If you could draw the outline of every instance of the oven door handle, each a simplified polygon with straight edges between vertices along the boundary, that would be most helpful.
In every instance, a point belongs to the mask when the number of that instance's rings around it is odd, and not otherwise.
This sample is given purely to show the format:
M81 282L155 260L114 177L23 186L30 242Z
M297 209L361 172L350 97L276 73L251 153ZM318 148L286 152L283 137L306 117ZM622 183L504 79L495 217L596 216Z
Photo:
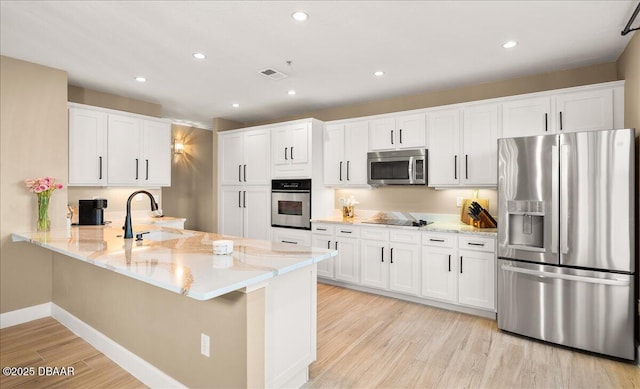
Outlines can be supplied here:
M310 193L310 191L308 190L280 190L274 189L270 192L275 193L290 193L301 194Z

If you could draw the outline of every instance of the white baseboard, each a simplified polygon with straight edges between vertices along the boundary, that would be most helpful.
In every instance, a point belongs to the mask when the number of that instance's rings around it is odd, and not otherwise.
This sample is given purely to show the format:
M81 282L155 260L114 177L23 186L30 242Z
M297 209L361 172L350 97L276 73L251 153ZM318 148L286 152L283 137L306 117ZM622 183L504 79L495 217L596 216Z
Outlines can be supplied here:
M186 388L185 386L133 353L60 307L50 302L1 314L0 315L0 329L24 323L46 317L52 317L120 366L147 386L153 388Z
M51 316L51 307L52 303L49 302L41 304L0 314L0 330L8 327Z

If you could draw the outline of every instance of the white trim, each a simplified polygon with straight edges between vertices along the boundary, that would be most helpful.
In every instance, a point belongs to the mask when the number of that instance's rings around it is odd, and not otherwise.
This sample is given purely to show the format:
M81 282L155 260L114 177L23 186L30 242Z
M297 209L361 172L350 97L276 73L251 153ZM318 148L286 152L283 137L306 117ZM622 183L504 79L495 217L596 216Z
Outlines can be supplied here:
M4 328L25 323L31 321L51 316L51 302L41 304L0 314L0 329L4 329Z
M120 366L147 386L154 388L185 388L187 387L160 370L95 329L55 304L51 302L51 316Z

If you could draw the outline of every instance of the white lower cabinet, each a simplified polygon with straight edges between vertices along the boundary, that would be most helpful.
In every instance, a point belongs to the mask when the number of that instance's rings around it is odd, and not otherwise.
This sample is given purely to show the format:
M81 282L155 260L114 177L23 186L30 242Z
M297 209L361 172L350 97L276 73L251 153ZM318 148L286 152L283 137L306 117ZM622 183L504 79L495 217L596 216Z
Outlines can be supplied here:
M331 249L334 237L334 225L326 224L312 223L312 247ZM333 279L335 278L334 273L334 259L333 257L317 263L317 271L318 277Z
M423 283L421 292L422 296L476 308L495 310L495 239L462 234L458 237L454 234L424 232L422 238L423 243L422 272Z
M360 284L360 228L348 225L341 225L317 223L313 223L312 228L312 237L313 247L334 249L338 251L338 256L329 259L318 263L318 276L324 278L339 280L353 284Z
M420 235L418 231L392 230L377 228L363 228L361 232L361 281L362 285L414 295L419 295L420 274L419 270L420 260L420 251L419 247Z
M312 239L311 232L307 230L303 230L293 229L284 228L272 227L272 241L291 245L306 246L312 246Z

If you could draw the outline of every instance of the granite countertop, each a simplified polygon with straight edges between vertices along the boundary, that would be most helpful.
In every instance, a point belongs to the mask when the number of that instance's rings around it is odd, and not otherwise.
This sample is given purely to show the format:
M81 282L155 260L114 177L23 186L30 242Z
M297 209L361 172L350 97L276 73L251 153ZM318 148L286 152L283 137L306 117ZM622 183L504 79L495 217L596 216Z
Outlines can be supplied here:
M337 255L337 251L315 248L294 246L276 242L262 241L195 231L169 228L156 225L135 224L133 234L148 231L140 242L133 239L123 239L121 226L76 226L44 232L13 233L11 238L15 242L28 242L149 284L199 300L208 300L233 291L256 285L283 274L310 265ZM235 245L231 256L214 255L212 242L216 240L232 240Z
M323 223L328 223L345 225L349 225L378 228L389 228L431 232L441 232L483 235L493 237L497 236L497 228L477 228L461 222L453 220L436 220L431 224L419 227L409 226L401 226L378 224L369 224L365 222L373 218L363 217L361 218L356 216L352 219L343 219L340 215L331 217L311 220L312 222ZM426 220L430 220L427 216Z

